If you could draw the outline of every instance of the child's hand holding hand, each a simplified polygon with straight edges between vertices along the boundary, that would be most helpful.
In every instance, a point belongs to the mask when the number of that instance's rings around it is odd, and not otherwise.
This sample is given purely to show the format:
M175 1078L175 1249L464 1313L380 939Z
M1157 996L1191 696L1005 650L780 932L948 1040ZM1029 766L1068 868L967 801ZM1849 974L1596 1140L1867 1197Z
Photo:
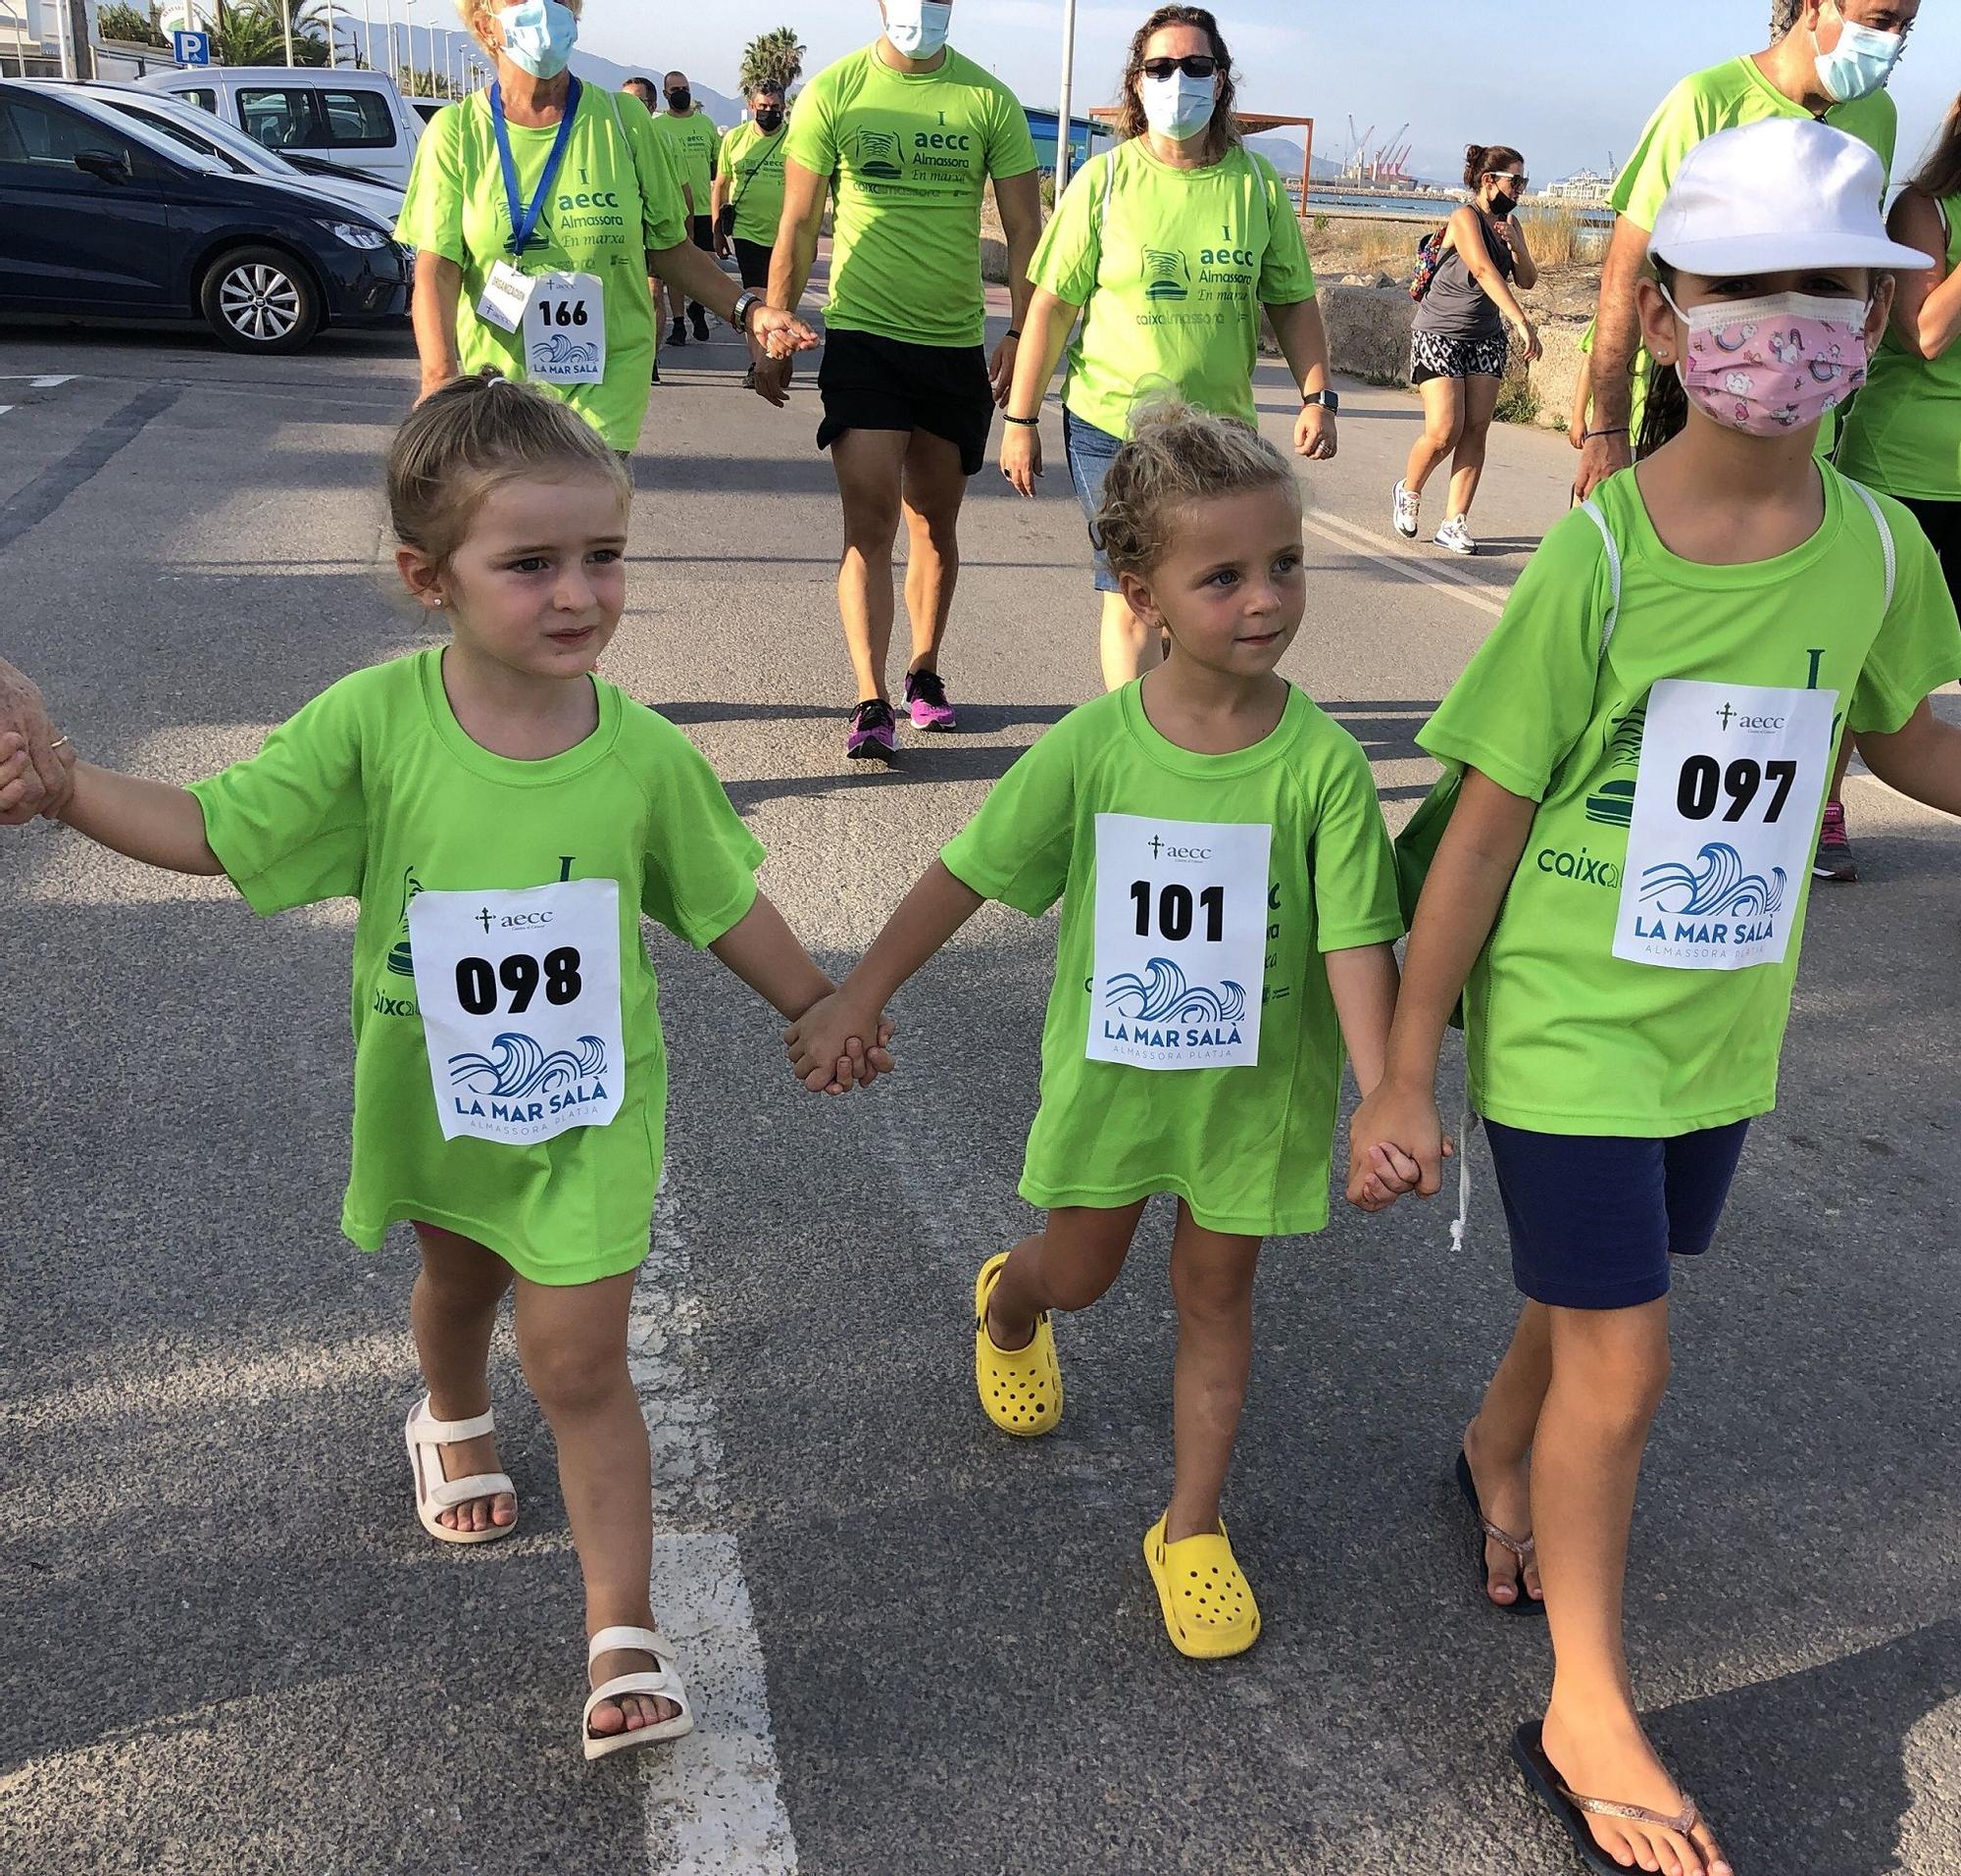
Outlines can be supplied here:
M810 1091L839 1094L857 1087L869 1087L880 1075L894 1072L896 1062L887 1047L896 1030L881 1011L862 1011L839 989L813 1005L784 1032L785 1048L795 1074ZM868 1049L863 1039L869 1034L877 1039Z
M1453 1144L1444 1135L1433 1089L1426 1087L1403 1087L1385 1078L1359 1105L1351 1121L1347 1200L1367 1211L1380 1211L1410 1191L1427 1199L1440 1191L1442 1162L1454 1154Z
M37 815L55 820L73 792L75 756L72 745L64 738L52 749L58 775L54 788L49 790L45 777L36 771L26 738L17 732L0 733L0 825L19 825L24 816Z

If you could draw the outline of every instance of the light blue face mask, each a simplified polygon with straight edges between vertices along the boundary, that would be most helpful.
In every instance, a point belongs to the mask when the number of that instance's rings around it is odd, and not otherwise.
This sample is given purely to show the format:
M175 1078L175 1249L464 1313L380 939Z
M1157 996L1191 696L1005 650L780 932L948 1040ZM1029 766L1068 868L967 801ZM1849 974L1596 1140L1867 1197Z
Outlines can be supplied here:
M496 15L503 31L505 55L522 70L537 78L552 78L565 70L578 37L578 19L559 0L524 0L523 4L501 8Z
M1903 51L1905 37L1843 20L1839 44L1830 53L1819 52L1816 61L1817 77L1824 93L1842 105L1865 97L1885 88Z
M950 27L951 0L886 0L885 35L896 50L911 60L922 61L935 57L946 44Z
M1139 95L1149 129L1183 143L1206 129L1216 112L1217 77L1191 78L1179 72L1160 80L1144 75L1139 80Z

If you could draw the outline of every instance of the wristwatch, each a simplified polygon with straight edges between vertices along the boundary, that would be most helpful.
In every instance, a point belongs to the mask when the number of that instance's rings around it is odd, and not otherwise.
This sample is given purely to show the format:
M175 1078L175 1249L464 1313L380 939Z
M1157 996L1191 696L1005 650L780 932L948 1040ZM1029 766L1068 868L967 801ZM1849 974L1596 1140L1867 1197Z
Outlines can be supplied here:
M1323 391L1308 393L1304 392L1302 398L1303 406L1323 406L1332 417L1337 415L1339 408L1339 398L1337 393L1331 388Z
M765 295L752 289L747 289L739 294L733 308L731 324L739 330L746 332L748 316L753 309L765 303Z

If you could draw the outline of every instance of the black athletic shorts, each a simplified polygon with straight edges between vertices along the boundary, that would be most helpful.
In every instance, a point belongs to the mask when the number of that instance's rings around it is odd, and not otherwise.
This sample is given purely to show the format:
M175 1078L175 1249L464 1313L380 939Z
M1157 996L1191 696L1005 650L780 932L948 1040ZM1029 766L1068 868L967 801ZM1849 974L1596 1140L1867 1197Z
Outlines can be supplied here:
M970 477L982 469L994 409L984 346L933 346L905 342L859 330L830 328L826 334L818 380L825 414L817 438L821 450L850 430L924 431L946 439L959 449L963 472Z
M696 215L691 218L690 232L692 244L698 248L712 253L714 249L714 228L712 216Z
M1961 594L1961 502L1900 498L1921 524L1939 560L1950 593Z
M751 241L736 235L731 241L742 284L745 289L761 290L767 288L773 253L772 245Z

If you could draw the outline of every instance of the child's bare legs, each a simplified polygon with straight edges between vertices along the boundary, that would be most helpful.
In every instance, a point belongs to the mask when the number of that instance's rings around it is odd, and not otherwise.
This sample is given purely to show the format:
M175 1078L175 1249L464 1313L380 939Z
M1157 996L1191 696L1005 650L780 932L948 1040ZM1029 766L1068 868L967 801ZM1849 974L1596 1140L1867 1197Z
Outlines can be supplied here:
M411 1293L411 1321L432 1419L470 1419L491 1408L486 1362L497 1310L515 1276L510 1266L486 1246L452 1232L418 1222L414 1226L422 1251L422 1268ZM518 1513L514 1496L500 1493L493 1497L473 1499L438 1513L438 1522L451 1529L470 1531L513 1524ZM445 1479L501 1471L493 1434L438 1448Z
M1479 1411L1464 1432L1464 1448L1485 1520L1521 1539L1534 1532L1529 1455L1552 1373L1550 1313L1545 1305L1528 1300L1520 1316L1511 1344L1487 1388ZM1484 1546L1488 1596L1502 1606L1515 1602L1520 1593L1520 1568L1514 1553L1492 1541ZM1526 1594L1536 1595L1540 1585L1536 1563L1524 1570Z
M1669 1375L1668 1305L1664 1298L1634 1308L1603 1310L1548 1309L1552 1373L1532 1450L1532 1500L1555 1661L1554 1685L1542 1734L1546 1754L1570 1790L1673 1815L1680 1806L1680 1790L1649 1745L1635 1710L1623 1635L1623 1598L1630 1531L1642 1453ZM1684 1876L1729 1876L1729 1869L1707 1826L1698 1824L1691 1839L1627 1821L1589 1819L1595 1837L1610 1855L1633 1854L1640 1868Z
M1036 1316L1047 1311L1076 1311L1089 1306L1105 1293L1121 1271L1146 1201L1116 1208L1061 1207L1050 1209L1044 1230L1019 1242L1010 1254L989 1297L986 1332L996 1347L1006 1352L1026 1346L1033 1337Z
M1218 1233L1198 1225L1181 1199L1171 1257L1172 1288L1179 1314L1179 1336L1174 1373L1175 1482L1166 1516L1167 1543L1220 1531L1220 1498L1233 1447L1250 1371L1253 1281L1261 1239Z
M648 1436L627 1364L627 1319L634 1279L632 1272L577 1287L545 1287L520 1278L517 1288L516 1322L520 1359L558 1445L561 1486L584 1581L587 1636L609 1626L655 1627L650 1603L651 1488ZM673 1701L629 1694L594 1708L590 1728L600 1736L642 1727L676 1715ZM618 1650L602 1654L592 1665L594 1683L627 1673L652 1670L656 1663L644 1652Z

